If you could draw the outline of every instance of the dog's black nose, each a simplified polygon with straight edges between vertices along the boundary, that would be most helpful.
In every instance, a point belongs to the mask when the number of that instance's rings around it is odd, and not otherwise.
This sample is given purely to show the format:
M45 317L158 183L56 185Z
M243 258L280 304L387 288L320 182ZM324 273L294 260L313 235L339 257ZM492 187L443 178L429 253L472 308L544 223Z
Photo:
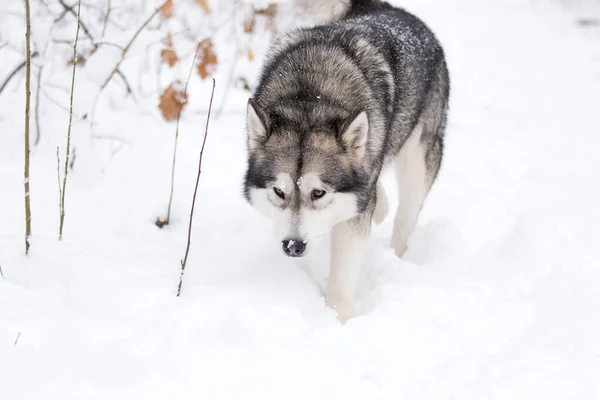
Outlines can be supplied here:
M283 250L288 256L293 257L301 257L304 252L306 248L307 241L300 240L294 239L289 240L282 240L282 246Z

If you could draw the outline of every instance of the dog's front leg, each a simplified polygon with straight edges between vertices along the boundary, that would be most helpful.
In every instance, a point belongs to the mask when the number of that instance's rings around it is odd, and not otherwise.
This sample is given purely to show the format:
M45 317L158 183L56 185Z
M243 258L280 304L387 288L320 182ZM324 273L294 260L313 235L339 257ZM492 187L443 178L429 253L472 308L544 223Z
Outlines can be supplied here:
M350 317L353 307L353 301L358 279L359 271L366 253L370 228L370 218L365 213L346 221L342 222L334 226L331 239L331 258L329 278L325 294L327 305L337 312L339 320L343 323Z

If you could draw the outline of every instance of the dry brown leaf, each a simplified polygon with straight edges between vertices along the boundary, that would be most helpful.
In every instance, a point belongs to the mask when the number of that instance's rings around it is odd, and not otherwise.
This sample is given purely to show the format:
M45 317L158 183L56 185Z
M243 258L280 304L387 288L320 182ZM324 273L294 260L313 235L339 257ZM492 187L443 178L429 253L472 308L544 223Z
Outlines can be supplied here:
M247 50L247 56L249 61L251 62L253 61L255 57L253 52L251 48L248 47Z
M213 42L209 39L205 39L198 44L198 56L197 71L199 75L203 80L212 75L216 70L217 65L218 61L217 56L214 52L213 47Z
M196 3L202 8L205 13L205 14L210 15L210 10L209 8L206 0L196 0Z
M172 121L176 120L180 112L187 103L188 97L186 93L181 89L183 85L180 81L175 81L166 89L160 97L159 109L160 109L164 119L167 121Z
M172 0L168 0L161 8L160 10L160 14L163 19L168 19L172 17L173 15L173 2Z
M262 15L267 17L265 25L265 29L270 30L273 34L277 34L276 18L278 11L278 4L270 3L267 8L255 10L255 14Z
M163 49L161 52L161 57L162 61L169 65L169 67L174 67L172 66L176 65L179 60L178 56L177 55L173 49Z
M278 9L278 5L274 3L270 3L266 8L261 9L257 9L255 10L256 14L263 15L265 15L269 17L274 17L277 15Z
M256 15L254 12L247 17L243 23L243 29L244 33L250 33L254 32L255 25L256 19Z
M83 67L86 63L87 59L83 56L82 57L81 55L77 57L77 65ZM75 60L73 56L67 61L67 65L73 65L75 62Z
M172 36L170 32L168 32L167 37L165 41L165 44L167 48L171 48L173 47L173 43Z

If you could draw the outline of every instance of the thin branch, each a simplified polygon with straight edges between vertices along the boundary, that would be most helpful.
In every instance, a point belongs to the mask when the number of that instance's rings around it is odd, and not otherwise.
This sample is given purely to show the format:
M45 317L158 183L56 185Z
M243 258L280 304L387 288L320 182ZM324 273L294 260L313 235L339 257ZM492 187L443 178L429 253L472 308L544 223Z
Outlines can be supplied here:
M134 101L135 101L135 96L134 96L133 95L133 91L127 79L123 73L119 70L117 70L117 76L118 74L120 78L121 77L126 87L126 90L128 95L132 95L132 97L134 97Z
M62 190L61 186L60 165L61 165L59 151L59 147L58 145L56 150L57 166L57 177L59 196L59 213L60 215L62 200Z
M30 117L30 104L31 92L30 88L31 82L31 30L30 7L29 0L25 0L26 16L26 75L25 126L25 144L24 177L25 222L26 227L25 238L25 246L26 254L28 254L30 245L29 239L31 235L31 214L30 191L30 131L29 127Z
M18 332L18 334L14 343L14 345L15 347L18 343L19 339L21 335L21 332Z
M107 11L106 10L104 21L102 30L101 37L104 37L105 35L111 11L111 0L108 0Z
M178 287L177 297L179 297L181 293L183 278L188 256L191 242L193 216L199 181L200 180L202 164L203 154L208 134L208 130L213 99L214 95L215 85L215 80L213 77L213 84L206 124L205 133L200 153L199 160L198 172L192 202L189 221L188 233L186 249L184 258L181 262L181 268L180 279Z
M55 38L51 39L51 41L52 43L64 45L71 47L73 46L73 41L69 39L64 39ZM85 40L90 41L92 41L88 38L80 38L79 41L81 42ZM93 47L95 48L100 47L92 43Z
M41 88L41 93L53 104L58 108L67 113L69 113L69 109L65 106L60 103L59 101L54 98L43 88ZM83 118L82 116L76 115L74 114L75 118L79 119L77 120L82 120Z
M99 140L110 140L118 142L122 144L127 144L125 145L131 146L131 142L128 141L117 136L111 135L99 135L93 134L90 136L92 139Z
M183 102L179 109L176 124L176 128L174 144L173 156L172 165L171 180L169 200L166 220L163 222L158 224L159 228L170 223L170 217L174 188L175 169L176 163L177 152L180 120L183 107ZM185 86L184 88L183 99L187 99L187 90L200 48L199 44L198 44L191 64Z
M106 41L97 41L92 44L96 47L98 47L102 45L105 45L117 48L122 51L124 51L124 47L118 44Z
M71 161L69 165L69 169L72 170L73 170L75 161L76 161L76 157L77 155L76 151L76 147L74 147L72 152L72 156Z
M90 40L94 41L94 38L87 27L80 18L79 15L80 14L79 9L81 5L81 1L78 1L77 6L78 4L78 9L77 14L74 10L75 6L75 3L73 6L69 6L65 4L64 0L59 0L59 3L64 7L65 11L70 13L77 18L77 22L78 24L84 32L90 39ZM62 18L62 16L58 18Z
M70 93L70 89L69 87L65 87L59 84L58 84L51 81L50 82L46 82L43 86L44 86L42 89L43 94L45 91L45 87L52 88L50 89L55 89L67 95Z
M0 88L0 95L11 79L23 68L27 65L27 60L25 60L14 69L9 75L4 82Z
M145 21L138 29L123 50L120 60L117 63L115 67L110 74L101 87L101 91L106 87L112 78L119 68L131 46L137 38L141 32L160 11L170 0L167 0L150 15Z
M67 134L66 156L65 161L64 174L62 186L60 207L61 206L60 214L59 237L61 241L63 232L65 212L65 197L67 180L69 167L70 145L71 133L73 114L73 104L74 92L76 69L78 60L77 53L77 46L81 24L80 20L81 0L78 0L77 17L77 27L74 46L73 47L73 69L72 76L70 97L69 120Z
M37 146L40 140L41 135L40 120L39 109L40 101L41 81L43 66L40 66L37 76L37 81L35 101L35 115L36 133L36 137L34 145Z
M39 68L37 76L36 96L35 101L35 113L36 133L35 146L38 146L41 136L40 113L40 96L42 84L41 83L44 66L43 62ZM45 58L50 44L50 40L47 40L44 46L41 56ZM49 38L51 35L55 25L52 25L48 33ZM48 8L47 4L42 0L41 0L47 8Z
M26 67L27 64L27 60L25 60L14 69L5 80L0 88L0 95L10 81L22 68ZM29 56L27 57L33 58L37 57L38 54L39 53L35 52Z
M2 277L2 279L5 279L5 277L3 273L1 265L0 266L0 277Z
M72 7L73 9L74 5L70 7L66 6L65 4L61 3L63 5L64 9L62 13L57 17L54 19L54 23L58 23L59 22L70 12L72 12Z
M108 44L101 42L96 42L94 37L84 23L78 18L79 12L75 13L73 9L75 5L70 7L65 4L63 0L59 0L60 4L63 6L64 10L63 14L71 12L70 13L77 17L78 24L84 32L88 38L92 41L94 49L96 49L102 44ZM123 73L119 70L117 65L117 68L111 73L111 77L116 73L121 77L125 84L128 95L133 93L131 86ZM61 15L58 19L62 18L65 15ZM108 22L108 15L106 15L106 19ZM109 2L109 12L110 10L110 0ZM104 27L102 34L104 37ZM159 9L164 6L164 3ZM122 50L125 52L127 51L124 49ZM101 88L103 89L105 85Z

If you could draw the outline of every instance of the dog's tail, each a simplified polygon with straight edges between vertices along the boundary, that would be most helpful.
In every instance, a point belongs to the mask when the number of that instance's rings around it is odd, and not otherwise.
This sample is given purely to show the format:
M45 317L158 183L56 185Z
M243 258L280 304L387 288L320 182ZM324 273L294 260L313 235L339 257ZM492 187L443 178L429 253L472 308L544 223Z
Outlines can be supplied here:
M319 23L327 23L341 20L351 15L357 15L370 12L379 9L383 4L383 2L379 0L297 0L301 7L305 8Z

